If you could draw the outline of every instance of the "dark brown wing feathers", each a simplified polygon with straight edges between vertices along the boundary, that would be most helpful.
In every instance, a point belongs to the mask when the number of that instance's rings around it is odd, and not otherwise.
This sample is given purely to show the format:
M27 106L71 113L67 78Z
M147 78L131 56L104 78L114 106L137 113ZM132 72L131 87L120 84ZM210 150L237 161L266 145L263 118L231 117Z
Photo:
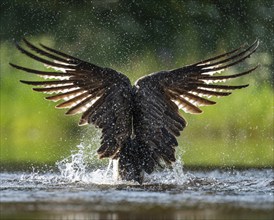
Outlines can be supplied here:
M45 81L29 81L21 80L22 83L34 86L35 91L53 94L45 98L52 101L62 101L55 108L68 108L67 115L81 113L82 115L79 125L91 123L102 129L101 146L98 150L99 158L108 157L119 158L123 161L131 162L125 156L121 157L119 153L121 146L132 146L124 143L130 139L131 144L139 149L132 151L127 148L122 148L126 153L136 152L140 158L133 158L141 169L150 174L157 165L161 166L161 161L170 164L175 161L175 148L178 144L176 138L188 123L179 115L179 108L189 113L198 114L202 112L200 106L215 105L215 101L209 100L210 96L220 97L230 95L233 90L244 88L249 85L236 85L215 84L240 77L248 74L255 70L257 66L246 71L231 75L214 75L240 63L252 55L256 50L259 44L258 40L249 46L242 46L229 52L177 69L150 74L138 80L133 89L127 77L111 69L100 67L41 44L38 48L24 38L23 43L27 49L16 43L17 48L25 55L49 67L59 70L60 72L35 70L11 64L14 68L51 80Z
M25 46L28 50L16 43L17 48L24 54L33 59L61 72L51 72L36 70L11 64L15 68L48 79L53 79L46 81L29 81L21 80L22 83L35 86L32 90L49 94L55 93L55 94L45 98L54 101L64 100L55 108L70 108L65 114L70 115L81 113L83 114L79 123L81 125L92 123L96 126L102 129L102 144L98 151L100 157L114 157L119 150L122 144L131 134L131 101L130 92L131 86L128 78L117 72L111 69L103 68L97 66L43 45L40 45L40 48L32 44L25 39L23 41ZM115 105L121 105L123 108L118 109L113 107ZM128 93L128 97L123 96Z
M207 99L212 96L219 97L230 95L233 90L244 88L249 85L232 85L216 84L214 83L222 82L246 75L255 70L258 66L243 72L231 75L213 75L231 67L237 65L252 55L256 50L259 44L257 40L251 45L246 47L242 46L237 49L194 64L169 71L165 71L154 73L140 79L136 83L136 93L135 98L138 105L138 111L141 112L142 117L137 118L134 128L138 139L145 143L149 140L146 146L153 152L151 156L151 161L154 161L154 165L158 165L160 160L164 160L168 164L175 160L174 153L174 148L178 145L174 136L178 136L186 125L185 121L179 114L178 107L188 113L196 114L203 113L199 106L213 105L217 102Z
M245 48L243 46L237 49L219 56L203 61L181 68L169 71L165 74L166 79L163 85L181 96L188 99L187 101L191 101L192 104L198 106L200 102L197 101L197 97L205 96L209 97L212 96L217 96L217 97L230 95L232 90L244 88L249 85L240 85L236 86L226 85L218 85L214 83L220 82L224 82L250 73L255 70L257 66L244 72L232 75L220 76L215 76L214 74L218 73L245 60L253 54L256 50L259 44L257 39L253 44ZM169 83L172 81L168 78L172 78L175 83ZM194 94L196 97L190 97Z

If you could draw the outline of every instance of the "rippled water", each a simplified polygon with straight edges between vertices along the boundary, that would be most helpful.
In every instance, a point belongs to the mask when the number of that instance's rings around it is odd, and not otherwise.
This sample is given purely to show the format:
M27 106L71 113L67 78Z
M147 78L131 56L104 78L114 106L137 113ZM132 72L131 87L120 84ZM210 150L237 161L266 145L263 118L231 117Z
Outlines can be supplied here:
M228 170L192 171L183 170L181 164L175 164L174 169L161 171L145 177L145 183L141 185L130 182L117 181L112 178L112 171L109 167L98 169L91 169L84 163L83 150L79 145L79 151L57 164L59 171L35 171L26 173L20 172L4 172L0 173L1 205L1 219L144 219L263 219L273 219L274 197L274 174L272 169Z

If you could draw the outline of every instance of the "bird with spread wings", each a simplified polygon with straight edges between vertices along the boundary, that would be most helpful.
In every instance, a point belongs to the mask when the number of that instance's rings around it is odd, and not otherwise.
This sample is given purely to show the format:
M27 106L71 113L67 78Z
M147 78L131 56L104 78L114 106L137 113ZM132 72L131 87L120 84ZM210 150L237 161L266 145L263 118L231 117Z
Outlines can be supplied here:
M244 61L255 52L259 44L258 40L249 46L242 46L234 50L194 64L175 69L150 74L141 78L132 86L128 77L113 69L95 65L41 44L37 47L23 38L25 48L16 43L17 49L27 56L53 69L55 71L41 71L9 63L12 67L48 79L45 81L27 81L21 80L22 83L35 86L34 91L50 94L46 99L56 102L61 101L55 108L68 108L67 115L81 114L79 125L92 124L101 129L102 133L100 146L97 152L100 158L110 158L118 161L118 172L121 179L126 180L134 180L141 184L144 177L144 172L151 174L157 166L169 165L176 161L175 156L175 150L178 145L176 138L187 124L185 120L179 113L179 109L192 114L198 114L202 112L200 106L214 105L216 101L208 100L212 96L216 97L229 96L233 90L247 87L249 85L228 85L220 83L246 75L255 70L257 66L240 73L229 75L215 74L223 71Z

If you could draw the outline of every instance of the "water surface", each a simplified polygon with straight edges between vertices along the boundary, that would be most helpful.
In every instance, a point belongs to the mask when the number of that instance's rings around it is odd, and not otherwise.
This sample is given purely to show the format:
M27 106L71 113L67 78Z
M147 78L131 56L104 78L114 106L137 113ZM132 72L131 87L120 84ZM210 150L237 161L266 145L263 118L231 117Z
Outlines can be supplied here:
M115 179L113 174L112 163L108 165L94 166L95 153L89 145L81 144L77 146L78 150L72 152L70 156L56 163L56 169L44 168L37 168L26 172L2 171L0 176L1 219L113 219L117 220L126 219L202 219L273 219L274 197L274 174L272 169L226 170L217 169L213 170L185 170L179 162L175 163L172 169L161 170L145 177L144 185L140 185L134 182L126 182Z
M147 176L143 185L130 182L113 181L111 174L106 173L106 169L88 170L84 173L69 173L55 172L51 171L47 172L2 172L0 176L1 192L1 219L139 219L143 218L150 219L232 219L272 219L274 202L273 193L274 188L273 173L272 169L232 171L225 170L197 171L186 171L182 172L166 170Z

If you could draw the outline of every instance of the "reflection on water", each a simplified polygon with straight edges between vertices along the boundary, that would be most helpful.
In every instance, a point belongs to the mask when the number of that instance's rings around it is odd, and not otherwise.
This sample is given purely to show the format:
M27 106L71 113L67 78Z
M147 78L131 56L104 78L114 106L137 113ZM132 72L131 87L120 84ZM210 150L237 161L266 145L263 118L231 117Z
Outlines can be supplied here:
M119 219L225 219L273 219L274 200L273 196L274 186L274 174L272 169L250 170L221 170L199 171L183 171L181 164L175 164L172 170L164 170L145 176L145 183L141 185L131 182L125 182L113 179L112 169L106 165L104 168L92 168L88 166L85 150L83 146L79 145L78 150L69 157L57 163L58 171L41 170L30 172L1 172L0 177L1 201L1 219Z

